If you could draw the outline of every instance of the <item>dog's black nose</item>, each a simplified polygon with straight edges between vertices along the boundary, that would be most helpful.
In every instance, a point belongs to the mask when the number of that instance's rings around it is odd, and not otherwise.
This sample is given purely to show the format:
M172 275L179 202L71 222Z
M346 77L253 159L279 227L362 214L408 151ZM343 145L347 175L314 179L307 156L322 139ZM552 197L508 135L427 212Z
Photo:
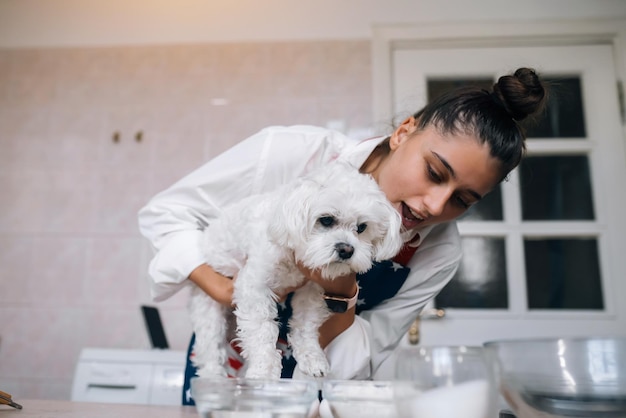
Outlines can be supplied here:
M338 243L334 245L337 252L340 258L344 260L350 259L354 253L354 247L351 245L344 243Z

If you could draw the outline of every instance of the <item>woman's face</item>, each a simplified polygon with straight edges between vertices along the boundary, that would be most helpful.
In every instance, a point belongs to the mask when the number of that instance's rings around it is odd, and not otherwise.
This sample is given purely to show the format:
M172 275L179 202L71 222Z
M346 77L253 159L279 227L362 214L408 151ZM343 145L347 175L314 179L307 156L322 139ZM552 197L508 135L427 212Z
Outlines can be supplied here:
M389 200L402 216L404 228L408 229L441 223L456 218L462 214L472 205L476 203L497 185L500 179L500 162L489 155L489 148L487 144L480 144L475 137L465 134L441 134L435 126L429 126L418 132L414 118L409 118L391 135L390 144L391 152L377 167L372 173Z

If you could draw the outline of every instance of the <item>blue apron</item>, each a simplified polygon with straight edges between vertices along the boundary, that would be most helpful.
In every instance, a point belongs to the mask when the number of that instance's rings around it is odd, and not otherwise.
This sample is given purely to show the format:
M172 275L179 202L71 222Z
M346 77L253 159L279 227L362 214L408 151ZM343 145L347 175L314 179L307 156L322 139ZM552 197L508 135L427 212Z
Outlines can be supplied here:
M366 273L357 275L357 281L359 288L359 296L356 308L356 314L371 309L382 302L394 296L403 284L408 276L410 269L404 265L409 260L403 259L403 264L390 260L377 263ZM280 325L279 338L276 346L283 352L282 367L282 378L291 378L296 366L296 361L292 354L287 342L288 329L288 321L292 313L291 302L292 293L284 301L278 305L278 318ZM196 369L190 359L195 339L193 334L188 348L183 391L183 405L195 405L190 393L190 379L196 375ZM412 248L411 255L415 251Z

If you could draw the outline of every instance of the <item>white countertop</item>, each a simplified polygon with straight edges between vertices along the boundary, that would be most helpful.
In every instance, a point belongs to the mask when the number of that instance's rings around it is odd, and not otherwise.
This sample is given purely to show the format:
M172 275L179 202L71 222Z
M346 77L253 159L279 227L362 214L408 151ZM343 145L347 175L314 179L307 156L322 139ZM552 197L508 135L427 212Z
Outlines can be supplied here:
M121 418L142 418L146 417L155 418L195 418L199 416L194 406L169 406L147 405L120 404L64 401L50 400L31 400L13 399L24 408L20 410L4 405L0 405L0 418Z

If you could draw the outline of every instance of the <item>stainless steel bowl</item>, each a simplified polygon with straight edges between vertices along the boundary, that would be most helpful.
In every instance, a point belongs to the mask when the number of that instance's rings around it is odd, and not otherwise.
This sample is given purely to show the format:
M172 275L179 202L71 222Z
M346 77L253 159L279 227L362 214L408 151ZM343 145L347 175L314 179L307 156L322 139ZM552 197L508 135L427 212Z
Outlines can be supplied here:
M516 340L487 342L484 346L486 354L493 369L499 390L518 418L543 417L626 417L626 337L566 338Z

